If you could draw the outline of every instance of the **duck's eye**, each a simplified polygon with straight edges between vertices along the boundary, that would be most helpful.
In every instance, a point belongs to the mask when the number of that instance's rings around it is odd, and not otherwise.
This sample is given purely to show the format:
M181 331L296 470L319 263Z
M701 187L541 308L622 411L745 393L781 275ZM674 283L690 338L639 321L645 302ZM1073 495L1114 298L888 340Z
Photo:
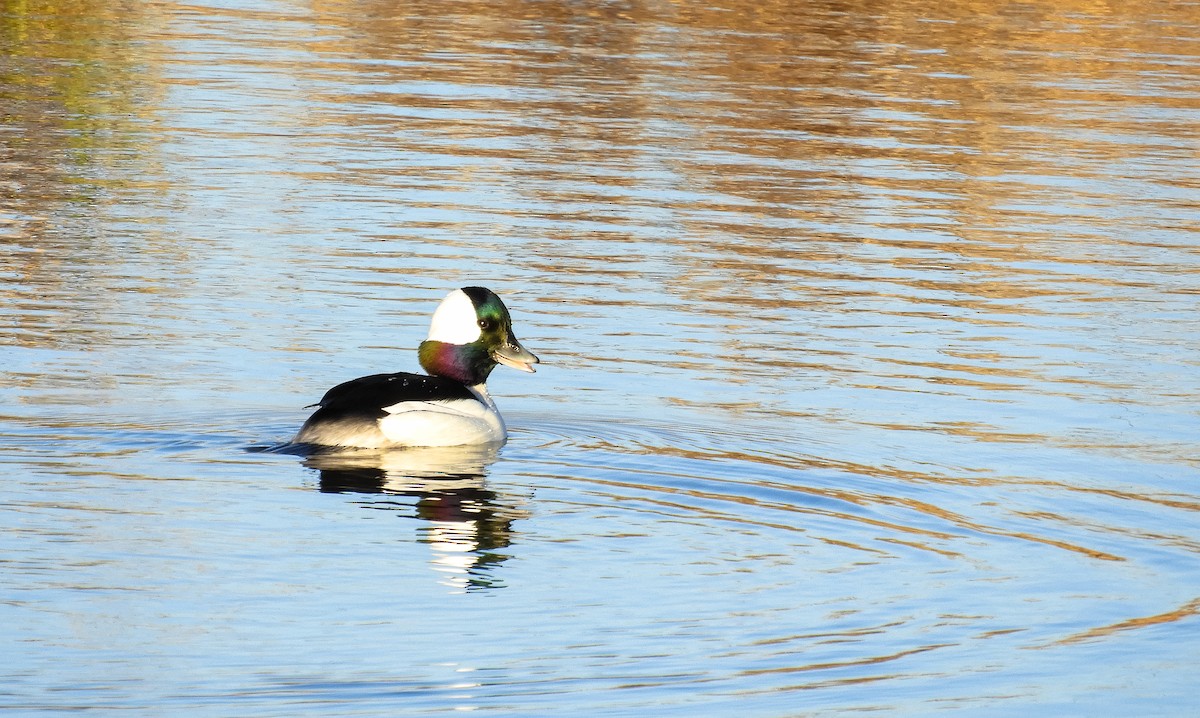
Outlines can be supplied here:
M495 324L492 320L484 318L478 320L478 324L481 329L485 331L489 331L494 328Z

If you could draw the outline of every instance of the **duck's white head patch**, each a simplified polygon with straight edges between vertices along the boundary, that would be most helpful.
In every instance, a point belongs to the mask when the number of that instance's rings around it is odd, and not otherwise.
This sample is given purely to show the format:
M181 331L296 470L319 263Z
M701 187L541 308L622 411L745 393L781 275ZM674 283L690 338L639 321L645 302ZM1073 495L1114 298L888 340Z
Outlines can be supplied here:
M471 299L461 290L453 290L440 304L432 317L428 340L456 344L468 344L480 339L481 333L475 307Z

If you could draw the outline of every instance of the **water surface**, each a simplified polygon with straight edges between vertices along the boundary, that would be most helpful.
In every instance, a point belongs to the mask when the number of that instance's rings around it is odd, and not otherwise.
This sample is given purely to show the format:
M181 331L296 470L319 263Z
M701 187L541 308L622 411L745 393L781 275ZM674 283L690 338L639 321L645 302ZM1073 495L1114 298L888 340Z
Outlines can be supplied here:
M1200 5L1154 1L1123 9L1086 3L589 3L52 3L33 0L0 9L0 458L6 469L0 517L0 706L9 714L394 716L468 710L497 715L922 715L953 708L979 715L1193 715L1200 605L1200 311ZM412 369L431 311L448 290L483 283L506 298L522 341L544 361L533 376L498 368L490 385L513 434L504 449L306 458L279 451L327 387L362 374Z

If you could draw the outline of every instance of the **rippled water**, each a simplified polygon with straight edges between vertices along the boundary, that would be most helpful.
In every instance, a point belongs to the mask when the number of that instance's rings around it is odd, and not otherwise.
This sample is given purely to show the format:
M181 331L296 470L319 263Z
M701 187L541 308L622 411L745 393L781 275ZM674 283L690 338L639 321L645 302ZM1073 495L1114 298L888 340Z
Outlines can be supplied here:
M974 715L1194 715L1200 632L1200 240L1200 4L725 3L115 3L27 1L0 6L0 455L5 470L0 518L0 708L14 716L88 711L123 715L388 716L468 710L501 715L917 715L962 708ZM490 385L513 434L501 451L418 451L307 458L279 450L328 386L362 374L416 369L415 348L440 297L463 284L486 284L506 298L523 342L545 362L533 376L498 368Z

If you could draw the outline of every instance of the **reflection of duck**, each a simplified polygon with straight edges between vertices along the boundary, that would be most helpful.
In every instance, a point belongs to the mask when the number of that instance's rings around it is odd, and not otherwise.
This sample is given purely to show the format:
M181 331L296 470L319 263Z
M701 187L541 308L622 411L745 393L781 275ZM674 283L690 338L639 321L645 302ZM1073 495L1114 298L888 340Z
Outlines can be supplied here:
M497 445L397 449L380 451L358 450L328 450L308 455L303 464L320 472L320 491L327 493L359 493L415 498L416 517L428 522L421 530L423 539L434 552L433 566L443 575L445 583L458 590L493 587L499 585L488 571L508 557L496 552L511 545L512 522L524 516L524 512L502 501L499 496L485 486L485 470L497 458ZM396 501L388 501L383 508L398 509Z
M506 427L486 389L486 379L498 362L531 373L539 359L521 345L512 331L510 314L498 296L483 287L467 287L451 292L441 303L433 315L428 339L419 345L419 362L430 376L409 373L377 374L352 380L331 388L318 403L318 407L293 440L297 443L370 448L502 444L507 438Z
M370 484L356 485L348 490L369 493L404 493L409 487L460 481L479 483L483 481L487 468L498 458L498 447L492 443L476 446L416 447L380 450L324 448L307 454L304 463L308 467L321 470L323 482L327 474L332 476L355 475L364 477L371 476L381 482L373 489Z

